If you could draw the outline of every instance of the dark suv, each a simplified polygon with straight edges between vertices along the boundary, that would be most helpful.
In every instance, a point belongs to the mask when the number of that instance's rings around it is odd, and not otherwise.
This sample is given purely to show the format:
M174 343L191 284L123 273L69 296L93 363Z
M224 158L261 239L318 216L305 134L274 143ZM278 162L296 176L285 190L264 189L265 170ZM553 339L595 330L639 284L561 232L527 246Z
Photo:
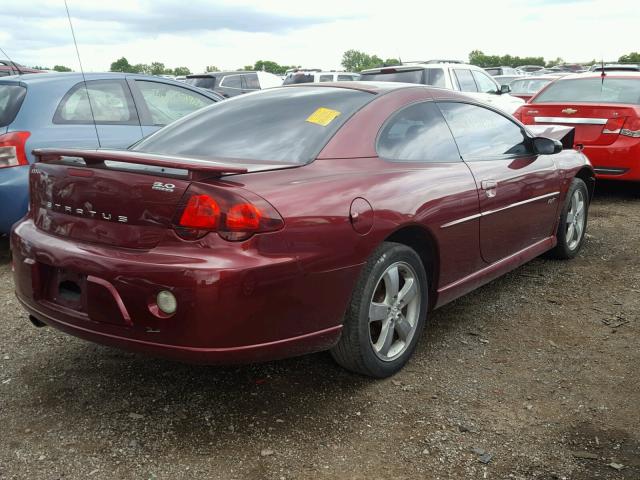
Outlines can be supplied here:
M225 72L211 72L200 74L188 75L186 78L186 83L202 88L214 91L219 94L225 97L230 97L257 90L282 85L282 80L275 75L266 72L258 71L227 71Z

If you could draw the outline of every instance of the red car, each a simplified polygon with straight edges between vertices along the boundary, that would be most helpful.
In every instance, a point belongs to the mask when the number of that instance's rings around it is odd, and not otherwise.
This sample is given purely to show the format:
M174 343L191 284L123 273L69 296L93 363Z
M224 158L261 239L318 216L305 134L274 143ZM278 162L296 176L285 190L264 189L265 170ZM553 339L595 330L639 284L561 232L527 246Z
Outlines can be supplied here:
M0 60L0 77L6 76L26 74L33 73L48 73L44 70L35 69L26 67L20 64L4 60Z
M575 127L575 144L584 148L584 152L592 163L599 178L607 179L640 181L640 72L613 72L604 74L598 73L587 73L563 77L550 84L533 97L529 103L521 107L513 114L526 125L566 125Z
M330 349L335 359L349 370L376 377L390 376L404 365L414 349L430 309L439 307L549 250L562 259L575 256L583 243L594 174L586 157L548 138L536 138L509 116L452 91L406 84L345 82L282 87L239 96L182 118L125 151L40 149L30 174L31 201L29 214L14 227L11 238L17 296L36 325L47 324L92 341L190 362L232 363L268 360Z

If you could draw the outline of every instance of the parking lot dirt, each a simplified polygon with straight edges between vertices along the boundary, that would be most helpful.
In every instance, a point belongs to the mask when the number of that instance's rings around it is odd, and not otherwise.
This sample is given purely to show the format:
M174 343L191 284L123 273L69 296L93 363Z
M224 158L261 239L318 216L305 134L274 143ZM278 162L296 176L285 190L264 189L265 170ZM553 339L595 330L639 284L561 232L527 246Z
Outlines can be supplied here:
M0 479L168 479L191 478L232 479L640 479L640 190L638 186L600 185L590 211L587 243L578 258L567 262L540 258L432 314L416 353L404 370L390 379L376 381L344 372L324 353L267 364L224 368L183 365L91 344L48 328L34 329L14 297L7 240L0 240Z

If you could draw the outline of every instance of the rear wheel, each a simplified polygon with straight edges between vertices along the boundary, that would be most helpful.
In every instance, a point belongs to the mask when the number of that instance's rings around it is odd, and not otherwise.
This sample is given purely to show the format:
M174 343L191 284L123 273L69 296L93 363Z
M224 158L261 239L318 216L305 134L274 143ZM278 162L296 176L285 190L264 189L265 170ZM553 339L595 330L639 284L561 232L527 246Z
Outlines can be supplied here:
M561 259L569 259L573 258L577 255L583 244L586 231L589 202L589 195L587 187L584 181L579 178L574 178L567 193L567 196L562 210L556 235L557 239L557 245L551 252L552 256Z
M382 378L392 375L402 368L411 356L425 324L427 308L427 277L422 261L416 252L405 245L389 242L385 242L371 255L364 268L352 295L350 304L346 313L342 336L339 342L331 351L332 356L340 365L354 372L378 378Z

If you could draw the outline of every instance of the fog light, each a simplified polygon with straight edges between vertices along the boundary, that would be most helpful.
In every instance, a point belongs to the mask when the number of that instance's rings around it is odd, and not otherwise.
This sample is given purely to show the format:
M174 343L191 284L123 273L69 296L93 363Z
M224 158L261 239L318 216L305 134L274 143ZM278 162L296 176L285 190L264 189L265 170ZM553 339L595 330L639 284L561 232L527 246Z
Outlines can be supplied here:
M169 291L163 290L158 293L156 300L158 307L163 313L168 314L172 314L176 311L177 307L177 301L174 295Z

